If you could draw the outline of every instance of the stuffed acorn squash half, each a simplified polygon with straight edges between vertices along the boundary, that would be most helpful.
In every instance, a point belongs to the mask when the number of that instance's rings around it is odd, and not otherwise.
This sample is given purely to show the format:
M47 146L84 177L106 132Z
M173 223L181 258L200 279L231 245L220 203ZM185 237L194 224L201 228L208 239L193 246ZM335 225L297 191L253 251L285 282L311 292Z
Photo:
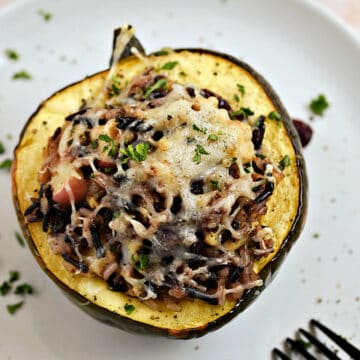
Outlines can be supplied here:
M179 338L198 337L222 326L246 308L268 284L300 233L305 219L307 186L305 167L296 130L279 99L268 83L248 65L228 55L201 49L165 49L146 56L130 25L115 31L113 51L109 69L88 77L57 92L42 103L25 125L16 149L12 173L13 198L19 221L32 253L42 268L73 302L96 319L128 331Z

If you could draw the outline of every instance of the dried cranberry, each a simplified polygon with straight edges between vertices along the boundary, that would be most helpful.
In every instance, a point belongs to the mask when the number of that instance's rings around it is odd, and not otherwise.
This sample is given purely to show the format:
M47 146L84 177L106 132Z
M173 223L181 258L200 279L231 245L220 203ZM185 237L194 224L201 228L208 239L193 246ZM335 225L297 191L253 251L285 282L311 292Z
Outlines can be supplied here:
M311 127L307 124L301 120L295 119L293 119L293 122L299 135L301 143L302 146L305 147L307 146L311 139L313 134L313 131Z

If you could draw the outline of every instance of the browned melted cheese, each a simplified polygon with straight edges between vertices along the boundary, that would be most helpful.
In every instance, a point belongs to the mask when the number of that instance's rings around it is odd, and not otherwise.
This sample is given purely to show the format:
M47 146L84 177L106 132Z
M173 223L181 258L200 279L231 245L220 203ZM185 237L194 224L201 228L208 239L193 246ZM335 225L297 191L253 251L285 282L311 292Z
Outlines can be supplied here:
M208 279L213 268L231 264L243 266L239 249L248 243L257 226L257 222L249 223L246 231L239 231L232 224L242 206L237 203L238 199L254 200L258 194L255 189L274 179L272 175L273 166L268 163L265 170L266 176L254 178L251 163L255 158L254 148L251 140L252 128L248 122L230 120L228 111L219 108L216 97L203 98L200 90L190 85L195 92L192 98L184 86L169 82L169 87L167 94L157 100L157 107L149 106L150 100L136 100L128 95L129 88L112 101L112 110L92 108L75 117L64 126L58 148L59 163L51 170L52 176L49 182L53 193L63 184L71 198L71 220L66 230L70 239L72 229L80 228L88 244L88 250L84 252L73 246L78 259L89 267L91 271L107 280L115 272L131 286L130 294L145 299L157 298L157 293L153 288L166 286L170 288L175 284L182 289L193 288L206 293L206 287L197 283L196 278ZM105 192L100 198L95 194L87 195L87 211L75 205L75 197L66 181L72 176L83 179L85 166L92 170L88 181L94 183ZM113 217L106 225L112 237L101 240L106 256L98 256L90 227L102 209L110 209ZM246 288L260 285L261 281L256 279L244 285L239 283L230 288L222 287L220 293L210 295L223 303L225 295L232 293L240 293ZM126 159L125 153L130 147L134 150L137 144L147 144L146 160ZM194 254L193 248L201 240L209 248L215 248L215 255L210 257L205 254ZM116 243L121 243L121 253L117 262L110 249ZM265 240L271 237L271 228L256 230ZM151 244L151 251L143 254L144 240ZM161 208L156 208L155 197L161 197ZM193 270L188 264L195 261L201 265ZM236 167L238 173L235 177L228 169ZM224 230L229 238L224 241ZM130 121L128 126L121 125L126 121ZM134 275L134 267L140 275ZM106 165L99 167L99 161Z
M145 300L161 298L176 301L185 297L197 297L214 304L223 304L227 295L240 297L244 290L263 284L252 271L254 259L272 252L272 229L259 226L259 219L266 211L266 191L272 192L281 173L269 160L256 157L252 137L255 120L245 121L231 120L228 110L219 107L218 97L204 95L203 91L190 84L184 86L173 82L163 74L150 69L139 75L115 96L107 97L113 84L114 68L112 68L101 93L87 109L68 117L54 146L54 139L50 140L42 170L39 175L44 190L39 195L45 219L52 206L56 215L69 220L57 228L50 226L49 243L53 252L62 255L66 261L65 265L70 271L89 272L101 277L114 289ZM79 200L71 184L73 177L86 184L87 195ZM50 197L63 189L69 197L69 207L57 204ZM125 38L119 43L123 48L132 34L124 32Z

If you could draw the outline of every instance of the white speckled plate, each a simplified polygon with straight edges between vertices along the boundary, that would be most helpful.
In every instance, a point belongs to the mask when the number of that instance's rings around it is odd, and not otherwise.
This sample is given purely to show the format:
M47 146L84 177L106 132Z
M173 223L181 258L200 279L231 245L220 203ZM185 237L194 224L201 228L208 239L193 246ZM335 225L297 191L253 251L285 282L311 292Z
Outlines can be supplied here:
M96 322L71 304L42 272L28 250L19 246L13 234L19 229L11 201L9 174L2 170L0 176L0 235L0 283L7 278L9 269L19 269L23 280L34 285L37 294L25 298L25 304L13 317L6 312L6 304L18 301L14 294L0 298L0 359L7 359L171 359L270 359L270 350L299 326L305 326L311 317L319 318L360 345L360 245L358 227L359 223L360 91L360 43L354 34L326 11L307 1L284 0L172 1L158 0L146 1L129 1L64 0L60 1L14 1L0 9L0 140L6 145L7 153L0 156L0 161L9 156L25 121L43 99L60 87L107 67L113 28L127 21L138 28L138 36L149 51L168 45L174 47L208 47L233 54L250 63L270 81L293 116L308 121L310 114L307 107L311 99L323 92L332 104L323 118L316 117L313 121L314 137L305 154L308 166L310 193L308 221L304 232L271 285L249 309L222 329L198 340L176 341L131 335ZM18 62L10 62L3 53L6 48L16 49L21 56ZM33 80L11 80L12 74L23 69L32 74ZM48 23L37 13L41 9L54 14Z

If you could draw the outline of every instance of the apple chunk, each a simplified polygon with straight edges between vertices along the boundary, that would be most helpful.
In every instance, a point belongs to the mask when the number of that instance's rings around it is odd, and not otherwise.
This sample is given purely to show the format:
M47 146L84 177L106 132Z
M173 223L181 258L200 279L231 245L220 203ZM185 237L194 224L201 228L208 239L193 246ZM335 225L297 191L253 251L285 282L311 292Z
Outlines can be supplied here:
M75 203L79 203L84 200L87 194L88 190L88 184L78 172L69 166L59 165L56 174L52 179L51 184L53 192L53 200L60 205L66 207L71 205L72 197Z

